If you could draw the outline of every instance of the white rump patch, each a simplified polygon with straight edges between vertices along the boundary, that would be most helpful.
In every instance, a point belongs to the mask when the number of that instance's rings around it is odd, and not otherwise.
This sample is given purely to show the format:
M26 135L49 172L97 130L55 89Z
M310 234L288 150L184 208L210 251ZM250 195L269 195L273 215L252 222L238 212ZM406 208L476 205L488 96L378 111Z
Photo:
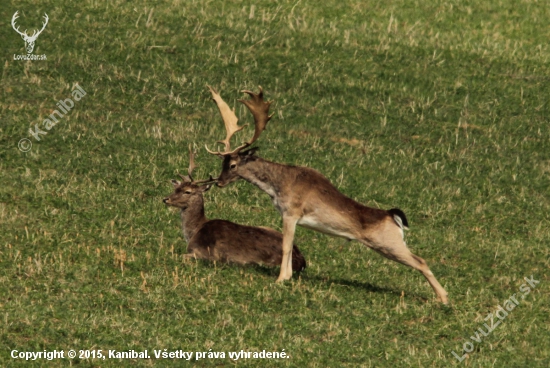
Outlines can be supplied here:
M403 232L404 226L401 217L397 216L399 215L394 214L393 217L394 220L397 224L399 228L399 230L402 236L403 239L404 237L404 230Z
M393 217L395 221L402 230L404 227L401 217L397 216L399 215L394 214Z

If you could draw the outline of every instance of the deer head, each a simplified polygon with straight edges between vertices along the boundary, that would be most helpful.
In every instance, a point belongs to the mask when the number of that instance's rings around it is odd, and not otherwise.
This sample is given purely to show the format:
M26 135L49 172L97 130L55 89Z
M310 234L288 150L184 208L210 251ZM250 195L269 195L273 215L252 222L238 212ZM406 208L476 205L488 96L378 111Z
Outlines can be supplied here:
M227 134L225 139L216 143L223 143L225 147L224 153L219 151L215 152L210 150L206 146L206 151L223 159L222 172L218 178L217 185L222 187L240 178L239 172L245 164L256 159L255 153L258 148L252 148L243 152L243 149L252 145L259 137L265 129L268 122L274 114L269 115L269 109L271 102L264 101L262 88L260 86L257 94L247 90L242 91L250 96L250 100L237 100L246 106L253 115L255 123L255 129L253 137L248 141L231 151L230 140L233 135L244 128L244 126L237 126L238 120L235 113L212 87L208 86L212 95L213 100L216 102L225 125Z
M186 176L179 174L183 181L171 180L174 187L174 193L163 199L163 202L168 205L180 208L183 210L193 206L203 206L202 197L202 193L208 191L216 180L211 177L209 179L200 181L194 181L192 177L192 172L196 166L194 162L194 155L190 146L189 148L190 162L188 170L188 175Z
M19 31L19 26L16 27L16 20L19 16L17 10L13 15L11 23L14 30L21 35L25 43L25 47L28 54L32 53L34 48L36 39L42 32L45 28L47 24L49 19L46 12L44 16L45 21L43 23L43 28L39 31L35 30L31 36L27 35L27 29L23 32Z

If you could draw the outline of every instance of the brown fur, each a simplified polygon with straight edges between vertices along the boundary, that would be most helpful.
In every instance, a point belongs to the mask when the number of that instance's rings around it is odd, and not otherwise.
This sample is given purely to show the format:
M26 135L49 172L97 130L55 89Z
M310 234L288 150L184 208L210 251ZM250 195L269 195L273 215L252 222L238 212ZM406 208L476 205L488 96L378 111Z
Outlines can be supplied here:
M448 302L447 293L434 277L423 259L411 253L403 239L403 231L399 222L406 228L408 224L404 213L398 209L388 211L365 206L340 193L321 173L310 168L284 165L267 161L255 156L255 148L247 151L223 155L223 168L218 180L218 186L222 187L241 178L257 186L268 194L283 217L283 261L278 282L292 277L292 261L289 256L296 225L300 225L323 233L359 241L387 258L411 267L421 272L426 278L443 304Z
M270 228L245 226L224 220L208 220L204 214L204 204L203 193L210 187L206 185L200 186L190 183L173 181L175 188L174 193L162 201L168 205L181 208L182 230L188 243L187 252L189 256L207 260L241 264L257 264L269 266L279 266L282 262L282 234ZM302 271L306 266L306 261L298 248L294 245L292 251L293 271Z

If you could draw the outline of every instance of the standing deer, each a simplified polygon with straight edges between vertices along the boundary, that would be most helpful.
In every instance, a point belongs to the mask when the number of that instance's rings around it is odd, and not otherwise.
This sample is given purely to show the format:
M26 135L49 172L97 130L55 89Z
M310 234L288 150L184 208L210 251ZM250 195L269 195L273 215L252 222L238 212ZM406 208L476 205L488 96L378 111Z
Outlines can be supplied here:
M163 199L164 204L180 208L183 234L188 244L187 257L193 257L206 260L242 264L261 264L269 266L279 266L282 261L282 234L272 229L239 225L229 221L216 219L210 221L205 217L203 193L210 189L214 179L199 181L194 181L191 175L195 167L193 154L190 149L190 163L187 176L181 176L182 182L171 180L175 190L173 194ZM295 245L292 249L293 270L298 271L305 269L306 261L298 248Z
M404 240L403 230L409 226L404 212L399 209L382 210L365 206L349 198L341 193L319 172L310 168L286 165L267 161L255 155L257 148L253 148L243 151L257 140L272 116L268 115L271 102L264 102L261 86L258 94L248 91L242 91L250 96L250 100L240 100L251 112L255 121L255 131L251 140L232 150L230 146L230 138L245 126L238 126L238 118L215 90L208 86L221 114L227 133L225 140L217 142L225 145L225 152L213 152L206 147L207 151L223 159L222 170L217 182L218 187L223 187L239 179L243 179L255 185L270 196L273 203L282 216L283 224L283 254L280 273L277 283L292 278L292 260L290 256L296 225L301 226L327 234L353 240L357 240L387 258L413 268L421 272L432 287L440 301L448 304L447 293L434 276L423 259L411 253Z

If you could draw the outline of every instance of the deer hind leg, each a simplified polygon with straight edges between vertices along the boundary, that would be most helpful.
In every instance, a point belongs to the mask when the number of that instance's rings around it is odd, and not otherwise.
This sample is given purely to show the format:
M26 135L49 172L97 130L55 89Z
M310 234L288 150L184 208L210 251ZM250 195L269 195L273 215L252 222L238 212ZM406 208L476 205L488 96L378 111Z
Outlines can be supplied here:
M362 242L385 257L392 260L408 266L417 270L422 273L427 280L441 302L448 305L447 293L434 276L424 259L411 253L403 239L401 230L393 221L389 224L382 231L378 231L376 235L367 240L363 240Z
M276 282L281 282L292 278L292 253L293 243L297 219L293 217L288 217L283 216L283 240L282 247L283 253L280 274Z

